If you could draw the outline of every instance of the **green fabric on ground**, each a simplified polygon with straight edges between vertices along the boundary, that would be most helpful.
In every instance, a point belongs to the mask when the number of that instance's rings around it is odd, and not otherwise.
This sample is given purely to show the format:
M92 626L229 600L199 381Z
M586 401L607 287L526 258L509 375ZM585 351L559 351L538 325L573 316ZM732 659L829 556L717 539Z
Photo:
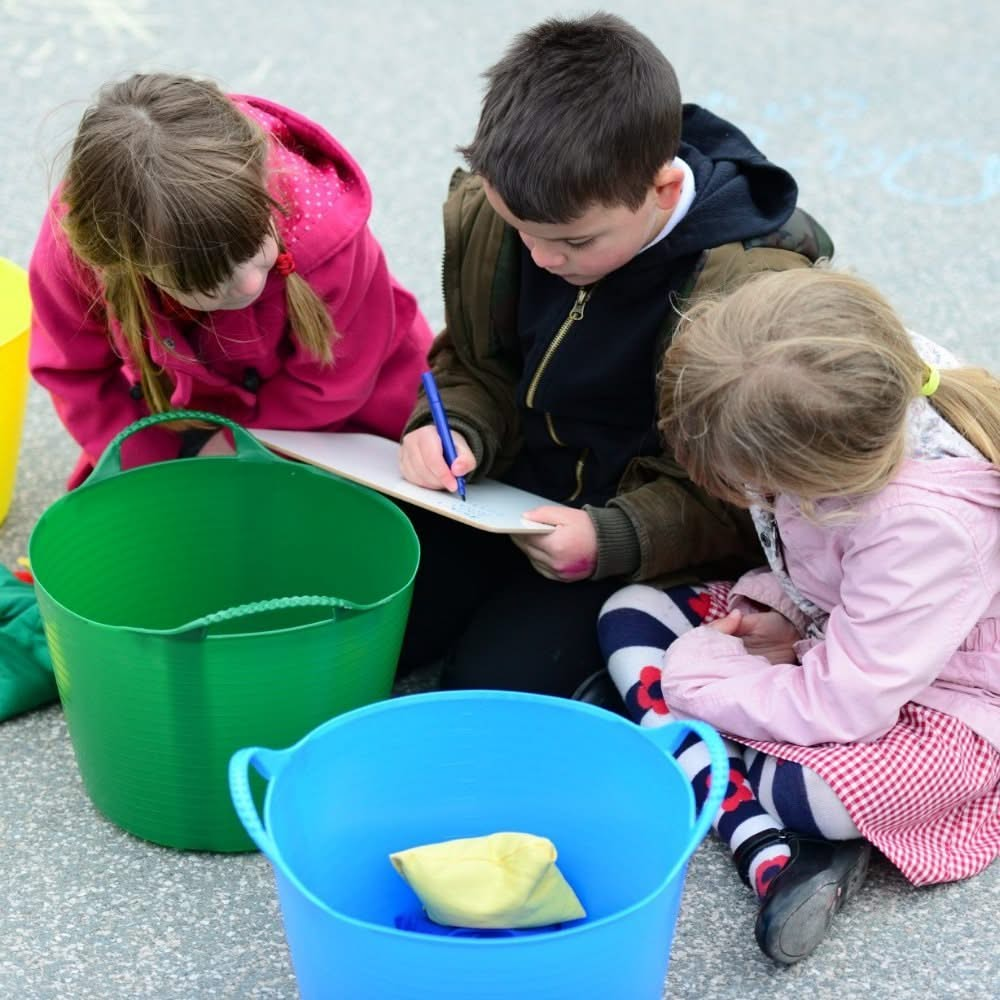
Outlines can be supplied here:
M33 586L18 579L0 565L0 721L55 701L58 696L51 662Z

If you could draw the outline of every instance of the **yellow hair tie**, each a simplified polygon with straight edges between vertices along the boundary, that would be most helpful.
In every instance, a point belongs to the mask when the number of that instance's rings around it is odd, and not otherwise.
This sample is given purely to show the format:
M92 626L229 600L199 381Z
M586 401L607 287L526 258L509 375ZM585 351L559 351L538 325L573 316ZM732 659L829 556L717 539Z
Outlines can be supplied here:
M928 375L920 390L921 395L928 397L932 396L939 386L941 379L941 373L939 369L932 365L928 365Z

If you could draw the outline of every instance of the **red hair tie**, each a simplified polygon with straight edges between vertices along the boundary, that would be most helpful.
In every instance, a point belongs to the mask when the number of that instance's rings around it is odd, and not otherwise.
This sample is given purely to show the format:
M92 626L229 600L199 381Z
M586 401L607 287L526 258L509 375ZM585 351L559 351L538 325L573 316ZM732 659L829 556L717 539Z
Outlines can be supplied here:
M291 253L286 251L278 254L275 260L275 268L280 275L286 276L296 271L294 259Z

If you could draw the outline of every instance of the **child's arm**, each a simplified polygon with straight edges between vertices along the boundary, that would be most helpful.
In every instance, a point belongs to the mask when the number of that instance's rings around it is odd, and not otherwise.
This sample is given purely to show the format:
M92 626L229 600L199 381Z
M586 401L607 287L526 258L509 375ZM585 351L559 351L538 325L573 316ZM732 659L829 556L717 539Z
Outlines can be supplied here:
M703 627L680 637L667 651L662 684L665 701L685 716L697 717L743 738L787 741L802 745L873 740L893 726L901 707L932 683L995 598L1000 556L995 546L971 536L965 523L949 513L916 504L867 517L859 524L844 555L840 604L832 609L823 640L801 654L801 664L772 664L764 657L749 655L740 639ZM919 545L907 544L909 538L921 539Z
M622 491L603 508L586 508L594 522L599 542L598 561L595 578L621 574L635 583L678 571L733 558L743 561L744 566L758 564L762 559L758 541L749 515L714 498L692 483L677 463L664 456L636 460L625 475ZM623 544L623 539L635 540L631 546Z
M106 312L98 284L91 273L73 256L54 216L47 214L28 269L32 302L32 328L29 361L33 377L50 392L58 417L83 450L88 463L94 464L112 438L121 430L148 413L144 403L131 395L132 385L110 340ZM179 441L175 433L155 426L127 440L122 447L122 467L178 456Z
M435 341L429 359L452 429L463 434L476 458L479 473L495 476L497 467L511 460L520 446L520 421L515 391L523 363L513 315L517 307L516 278L520 257L520 240L485 201L481 179L456 170L444 211L445 253L443 272L446 326ZM421 396L407 425L406 434L432 421L425 397ZM495 301L496 286L510 286L500 301Z
M513 443L519 440L519 419L515 397L517 374L511 362L499 354L484 354L472 342L457 344L447 328L435 339L429 359L452 429L462 433L475 457L476 467L481 474L490 475L498 461L513 453ZM431 422L431 414L425 398L421 394L406 426L406 434Z

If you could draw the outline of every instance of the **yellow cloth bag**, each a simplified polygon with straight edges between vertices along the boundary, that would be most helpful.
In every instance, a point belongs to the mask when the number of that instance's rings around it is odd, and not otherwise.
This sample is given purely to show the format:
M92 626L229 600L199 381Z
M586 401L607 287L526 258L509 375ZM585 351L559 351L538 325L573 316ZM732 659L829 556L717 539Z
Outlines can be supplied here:
M392 864L420 899L430 919L441 925L468 928L532 928L583 918L586 914L576 895L555 864L557 854L554 844L547 838L524 833L502 832L483 837L458 839L408 849L389 855Z

